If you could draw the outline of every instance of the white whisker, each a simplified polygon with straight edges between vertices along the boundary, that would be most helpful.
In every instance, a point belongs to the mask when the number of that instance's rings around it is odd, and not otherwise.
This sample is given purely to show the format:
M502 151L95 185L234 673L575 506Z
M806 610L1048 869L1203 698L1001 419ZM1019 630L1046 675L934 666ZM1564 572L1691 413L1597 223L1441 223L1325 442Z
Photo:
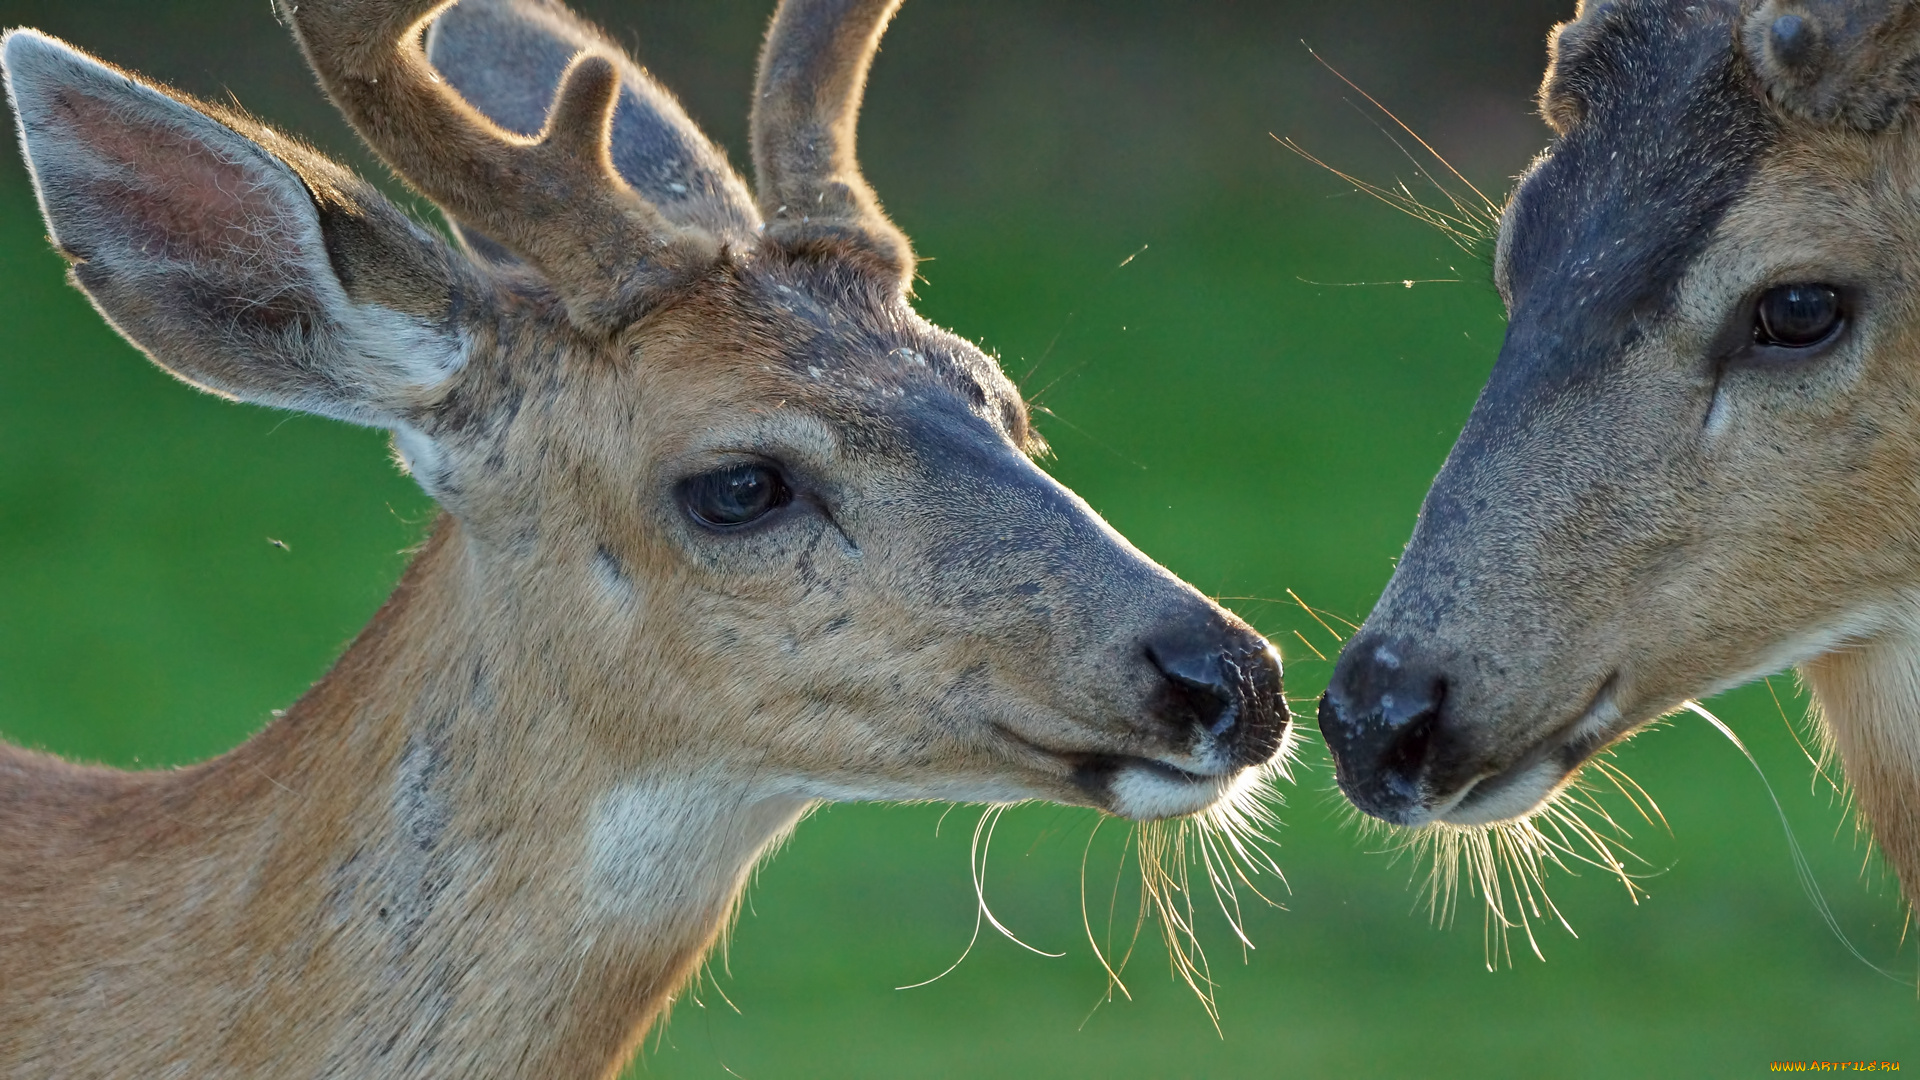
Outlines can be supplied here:
M1653 799L1613 764L1599 758L1589 763L1609 783L1605 787L1580 781L1568 785L1526 818L1481 826L1460 826L1438 823L1411 830L1396 830L1370 821L1363 827L1388 834L1387 853L1410 856L1412 873L1419 882L1417 896L1436 925L1450 925L1459 913L1463 896L1477 896L1482 904L1487 968L1512 965L1511 934L1518 931L1535 957L1545 958L1534 924L1550 920L1575 937L1574 929L1549 892L1547 878L1552 870L1575 874L1577 864L1595 867L1621 883L1635 904L1644 893L1628 860L1645 864L1624 845L1632 835L1598 799L1603 791L1617 791L1644 820L1665 827L1665 821Z

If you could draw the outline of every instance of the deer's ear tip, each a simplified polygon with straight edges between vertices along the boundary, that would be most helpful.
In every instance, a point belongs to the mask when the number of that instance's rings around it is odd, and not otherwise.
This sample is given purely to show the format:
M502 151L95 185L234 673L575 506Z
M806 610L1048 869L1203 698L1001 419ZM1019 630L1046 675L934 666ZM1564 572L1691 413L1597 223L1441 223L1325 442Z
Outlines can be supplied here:
M57 40L32 27L21 26L8 29L0 33L0 50L10 57L16 48L29 48L35 45L45 46L54 45Z
M121 74L107 65L59 39L32 28L22 27L8 30L0 38L0 69L10 90L16 95L33 83L71 83Z
M0 62L9 73L57 65L69 66L78 61L88 61L84 54L56 38L28 26L6 30L0 37Z

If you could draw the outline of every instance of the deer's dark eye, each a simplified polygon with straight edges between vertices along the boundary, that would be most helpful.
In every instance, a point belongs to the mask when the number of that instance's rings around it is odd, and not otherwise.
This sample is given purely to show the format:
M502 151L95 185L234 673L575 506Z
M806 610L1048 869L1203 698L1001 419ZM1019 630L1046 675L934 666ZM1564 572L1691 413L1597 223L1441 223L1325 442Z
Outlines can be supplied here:
M1754 338L1756 344L1789 348L1805 348L1822 343L1830 337L1841 322L1843 314L1840 295L1834 287L1818 284L1795 284L1775 287L1762 294L1755 309Z
M690 514L702 524L719 528L735 527L750 523L791 501L791 494L778 471L768 465L750 464L736 466L693 477L682 484L682 498Z

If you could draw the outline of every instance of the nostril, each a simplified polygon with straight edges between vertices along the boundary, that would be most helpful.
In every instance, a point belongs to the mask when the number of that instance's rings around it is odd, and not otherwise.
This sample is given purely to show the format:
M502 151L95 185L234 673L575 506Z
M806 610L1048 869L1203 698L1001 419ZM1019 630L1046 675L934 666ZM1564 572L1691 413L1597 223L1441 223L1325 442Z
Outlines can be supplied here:
M1182 729L1196 727L1216 736L1228 731L1238 719L1236 696L1226 678L1221 654L1216 650L1197 655L1149 646L1145 655L1164 678L1156 711L1171 724Z
M1379 764L1388 783L1402 793L1410 796L1417 793L1418 778L1428 759L1446 691L1445 680L1437 680L1430 693L1416 703L1415 711L1396 716L1395 703L1390 696L1383 699L1383 712L1391 728L1391 733L1381 753Z
M1291 721L1283 693L1283 674L1278 653L1251 629L1208 612L1170 626L1141 644L1139 654L1160 676L1151 689L1146 711L1162 737L1218 767L1247 767L1267 762L1284 748Z
M1350 645L1331 681L1319 709L1320 728L1333 755L1341 788L1360 809L1388 821L1414 822L1431 795L1437 758L1445 755L1448 742L1449 681L1436 664L1403 642L1369 640Z

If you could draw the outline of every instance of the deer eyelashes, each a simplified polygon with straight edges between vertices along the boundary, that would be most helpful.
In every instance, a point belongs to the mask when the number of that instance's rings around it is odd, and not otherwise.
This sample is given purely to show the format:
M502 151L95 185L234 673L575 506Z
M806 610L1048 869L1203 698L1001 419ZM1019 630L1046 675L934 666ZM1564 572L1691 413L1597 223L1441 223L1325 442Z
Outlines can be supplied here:
M681 502L696 522L711 529L728 530L739 528L753 523L792 501L792 493L779 470L769 465L756 463L733 466L699 475L682 482L680 492Z

